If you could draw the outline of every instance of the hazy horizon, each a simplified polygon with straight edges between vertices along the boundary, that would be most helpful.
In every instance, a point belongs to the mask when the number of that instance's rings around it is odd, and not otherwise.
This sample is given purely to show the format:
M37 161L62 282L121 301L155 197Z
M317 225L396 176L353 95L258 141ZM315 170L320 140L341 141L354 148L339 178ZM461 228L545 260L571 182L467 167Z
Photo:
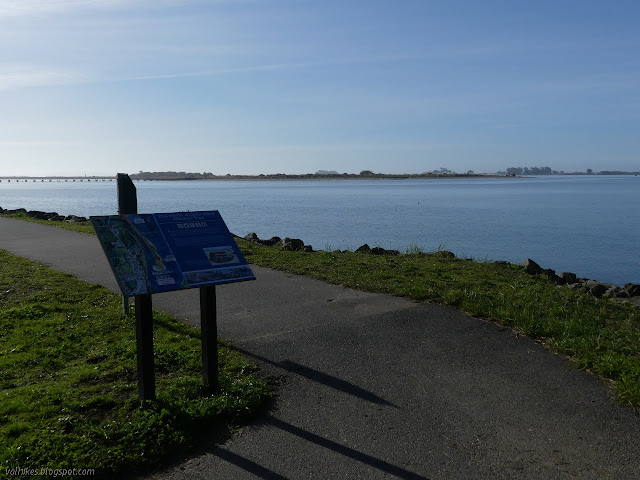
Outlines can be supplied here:
M72 173L65 175L4 175L0 174L0 179L46 179L85 178L89 179L96 178L116 178L117 173L103 174L95 174ZM333 173L329 172L325 173L317 172L296 173L278 172L261 172L263 173L239 174L211 174L217 177L234 176L250 176L254 177L283 175L288 176L305 176L310 175L325 176L360 175L360 172L341 172ZM638 174L640 170L615 170L607 169L605 170L592 170L591 172L581 171L555 171L550 175L600 174L603 172L614 172L624 174ZM126 173L131 176L139 174L154 174L171 173L191 175L203 174L203 179L209 178L205 175L213 172L193 172L177 170L166 170L168 171L148 172L117 172L120 173ZM409 175L426 175L443 173L448 174L445 172L438 172L435 170L431 172L373 172L374 175L396 176ZM450 171L449 174L462 175L470 174L473 175L488 175L505 174L507 169L504 169L493 172L462 172ZM517 175L525 175L534 176L547 174L527 173L520 173Z

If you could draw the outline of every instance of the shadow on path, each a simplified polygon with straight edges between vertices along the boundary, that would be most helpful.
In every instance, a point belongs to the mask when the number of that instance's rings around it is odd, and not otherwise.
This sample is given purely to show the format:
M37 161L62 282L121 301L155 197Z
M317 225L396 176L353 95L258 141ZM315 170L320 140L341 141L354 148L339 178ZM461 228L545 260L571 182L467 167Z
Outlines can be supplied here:
M267 480L287 480L287 478L277 473L254 462L223 448L216 448L213 454L221 459L238 467L260 478Z
M264 422L268 424L283 430L298 437L335 452L395 476L402 479L411 480L428 480L428 478L369 455L307 431L283 421L269 416Z
M253 358L261 362L267 363L274 366L304 377L310 380L376 404L398 408L397 406L387 401L371 392L339 378L289 360L285 360L277 362L245 350L234 345L232 348L242 354Z

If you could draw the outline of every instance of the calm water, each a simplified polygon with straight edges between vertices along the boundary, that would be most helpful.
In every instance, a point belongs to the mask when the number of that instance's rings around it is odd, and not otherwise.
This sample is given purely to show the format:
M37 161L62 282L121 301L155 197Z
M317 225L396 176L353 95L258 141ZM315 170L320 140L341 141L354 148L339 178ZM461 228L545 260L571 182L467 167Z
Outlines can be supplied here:
M317 249L356 248L364 243L402 250L413 245L429 250L444 248L464 257L519 262L529 256L544 267L618 284L640 283L640 176L555 176L521 179L465 179L340 181L267 181L137 182L139 211L143 213L218 209L232 232L242 235L255 231L261 238L292 236L300 238ZM0 183L0 206L7 208L24 208L87 216L117 213L116 182L6 182Z

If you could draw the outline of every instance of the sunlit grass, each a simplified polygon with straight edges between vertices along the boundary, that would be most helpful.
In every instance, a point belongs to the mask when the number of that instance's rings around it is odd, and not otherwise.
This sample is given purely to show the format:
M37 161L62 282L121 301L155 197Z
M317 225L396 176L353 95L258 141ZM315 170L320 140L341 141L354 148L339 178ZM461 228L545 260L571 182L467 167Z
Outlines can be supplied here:
M92 285L26 260L14 257L0 250L0 446L0 462L3 474L6 468L93 468L104 477L123 471L132 472L147 468L195 444L202 434L223 433L255 416L270 394L266 381L255 375L255 367L224 344L219 345L220 380L221 392L215 395L206 395L201 374L200 332L160 312L154 313L154 341L157 399L141 408L138 399L135 330L135 318L122 315L121 298L98 285Z

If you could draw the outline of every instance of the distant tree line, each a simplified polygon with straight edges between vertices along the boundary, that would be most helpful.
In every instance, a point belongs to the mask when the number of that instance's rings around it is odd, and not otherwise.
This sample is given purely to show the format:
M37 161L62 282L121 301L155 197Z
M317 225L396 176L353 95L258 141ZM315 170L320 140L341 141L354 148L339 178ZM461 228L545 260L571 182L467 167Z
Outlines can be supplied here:
M215 176L210 172L196 173L198 172L176 172L172 171L154 172L149 172L139 171L139 173L130 175L130 177L134 179L155 180L164 180L168 179L173 180L197 179L210 178Z
M257 179L261 180L312 179L320 179L324 178L339 179L356 179L360 178L375 179L396 179L419 178L427 178L447 176L484 176L484 174L475 174L471 169L465 174L459 174L443 167L432 172L428 172L413 174L393 174L377 173L372 170L363 170L358 173L339 173L333 170L320 170L315 173L299 174L285 174L281 173L252 175L238 174L215 175L210 172L196 173L198 172L176 172L172 171L150 172L140 171L129 176L135 180L203 180L207 179L226 180L246 180Z
M550 167L546 166L547 167L510 167L506 169L506 173L510 176L523 175L551 175L554 173Z

